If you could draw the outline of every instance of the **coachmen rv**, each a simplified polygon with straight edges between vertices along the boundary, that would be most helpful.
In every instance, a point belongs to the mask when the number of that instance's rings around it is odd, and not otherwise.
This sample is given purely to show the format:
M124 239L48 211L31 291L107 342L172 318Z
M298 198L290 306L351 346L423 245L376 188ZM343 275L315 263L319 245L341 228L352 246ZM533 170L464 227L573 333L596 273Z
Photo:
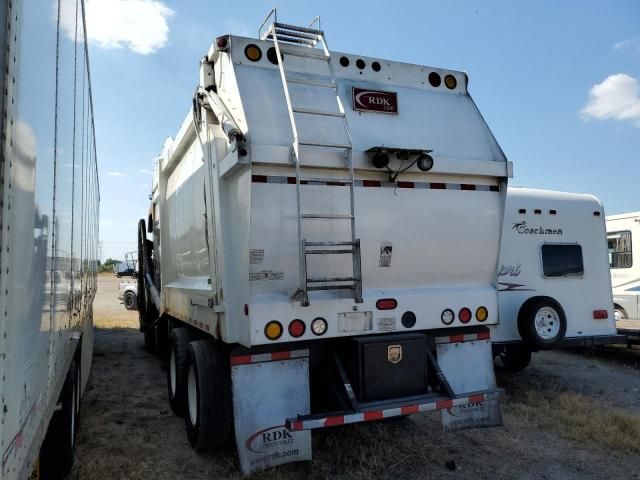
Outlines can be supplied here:
M263 25L258 39L227 35L217 38L200 63L200 83L193 99L185 98L189 110L175 138L169 139L155 165L151 214L139 224L139 312L147 347L169 355L168 392L173 411L184 416L189 442L198 450L224 446L234 434L244 474L273 465L311 459L311 430L430 411L441 411L445 430L500 424L500 391L495 384L489 327L498 322L498 294L495 283L507 181L512 169L469 94L466 73L330 51L318 18L308 28L279 23L274 9Z
M495 354L500 357L505 367L516 371L527 367L531 358L531 352L564 346L595 345L624 343L624 338L617 335L608 270L603 208L598 199L591 195L509 187L507 197L498 271L500 324L491 327Z

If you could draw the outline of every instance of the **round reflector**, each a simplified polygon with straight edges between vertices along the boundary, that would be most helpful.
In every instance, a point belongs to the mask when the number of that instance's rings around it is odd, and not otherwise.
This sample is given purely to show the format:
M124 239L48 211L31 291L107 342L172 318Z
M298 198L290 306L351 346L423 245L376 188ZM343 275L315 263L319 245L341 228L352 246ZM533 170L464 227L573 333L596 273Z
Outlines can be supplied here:
M455 77L451 75L446 75L444 81L447 88L451 89L455 89L457 85L457 81Z
M454 312L450 309L446 309L442 312L441 316L441 320L445 325L449 325L454 322L455 316Z
M326 320L320 317L318 317L312 321L311 328L313 334L317 336L320 336L327 332L327 324Z
M246 57L250 60L254 62L256 62L260 60L262 56L262 53L260 49L257 45L253 44L248 44L245 48L244 52Z
M228 45L228 37L224 36L220 37L219 36L216 40L216 44L218 48L223 49L227 47Z
M481 322L484 322L488 317L488 311L486 307L482 306L476 310L476 319Z
M435 87L439 87L441 84L441 78L439 74L435 72L431 72L428 77L429 82L431 86Z
M367 66L366 65L365 61L361 59L357 59L356 62L356 64L357 68L362 69L363 69Z
M349 60L346 56L342 56L339 61L341 66L345 67L349 66Z
M412 328L416 323L416 315L411 311L407 311L402 315L401 319L402 325L406 328Z
M462 308L459 312L458 317L461 323L468 323L471 319L471 315L472 317L471 311L467 308Z
M281 337L283 332L283 328L281 324L277 321L270 321L265 327L265 335L268 339L272 340L276 340Z
M391 310L396 308L397 306L397 302L395 299L391 298L387 298L385 299L379 299L376 303L376 308L379 310Z
M294 319L296 320L291 321L288 327L289 334L295 338L299 338L305 333L306 327L303 321L299 319Z
M379 62L375 61L372 64L372 69L377 72L381 70L381 66Z

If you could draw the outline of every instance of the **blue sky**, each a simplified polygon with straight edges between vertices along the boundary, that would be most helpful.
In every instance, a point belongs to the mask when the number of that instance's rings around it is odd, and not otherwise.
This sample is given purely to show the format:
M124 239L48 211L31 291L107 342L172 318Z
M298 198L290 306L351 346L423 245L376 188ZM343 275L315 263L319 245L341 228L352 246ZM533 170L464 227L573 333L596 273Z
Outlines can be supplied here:
M276 1L280 18L288 23L303 24L319 14L331 49L376 57L468 71L470 92L508 158L515 164L512 184L594 194L601 199L608 214L640 209L640 2L635 0L601 1L395 1ZM216 36L227 33L252 35L274 3L256 0L235 2L158 0L86 0L101 189L101 225L102 257L122 258L124 252L135 249L136 221L147 214L151 180L152 158L160 152L164 139L176 132L189 107L198 77L198 62Z

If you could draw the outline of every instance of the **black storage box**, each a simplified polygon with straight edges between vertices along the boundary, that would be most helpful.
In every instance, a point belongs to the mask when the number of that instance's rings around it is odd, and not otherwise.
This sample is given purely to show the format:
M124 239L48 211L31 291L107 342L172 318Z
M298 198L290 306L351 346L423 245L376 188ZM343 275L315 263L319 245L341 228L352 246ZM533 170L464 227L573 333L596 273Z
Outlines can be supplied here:
M356 397L359 402L369 402L427 393L427 358L426 354L427 344L425 335L412 333L375 336L357 337L349 339L342 353L343 362Z

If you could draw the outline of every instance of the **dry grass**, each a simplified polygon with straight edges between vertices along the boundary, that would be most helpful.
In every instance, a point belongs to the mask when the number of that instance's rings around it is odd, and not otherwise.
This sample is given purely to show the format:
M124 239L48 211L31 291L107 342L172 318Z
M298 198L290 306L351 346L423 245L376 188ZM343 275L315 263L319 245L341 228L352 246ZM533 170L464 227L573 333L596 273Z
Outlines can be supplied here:
M595 401L583 395L575 393L568 393L544 392L536 390L527 393L522 401L512 403L511 408L516 417L520 416L583 446L602 447L619 451L630 454L640 454L640 415L635 413Z

